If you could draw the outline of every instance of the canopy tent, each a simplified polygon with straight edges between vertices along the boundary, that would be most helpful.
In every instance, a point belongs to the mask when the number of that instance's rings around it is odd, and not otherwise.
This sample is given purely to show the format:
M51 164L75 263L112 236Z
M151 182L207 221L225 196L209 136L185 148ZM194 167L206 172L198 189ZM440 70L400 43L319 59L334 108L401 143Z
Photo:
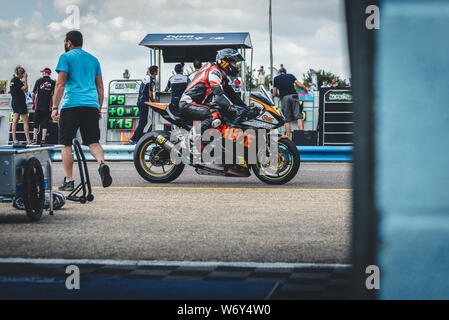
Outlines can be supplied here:
M250 35L247 31L246 33L191 33L149 34L138 44L150 48L150 64L157 64L161 69L162 63L161 54L165 63L192 62L197 59L203 62L210 62L215 61L216 54L218 50L226 48L233 48L241 52L246 61L246 49L251 49L251 71L252 67L253 50ZM246 62L245 63L242 72L243 89L246 90Z
M154 49L162 50L164 61L168 63L173 62L193 62L194 59L199 59L203 61L214 61L217 51L224 48L233 48L237 50L242 49L251 49L252 45L249 33L212 33L186 34L149 34L141 41L139 45Z

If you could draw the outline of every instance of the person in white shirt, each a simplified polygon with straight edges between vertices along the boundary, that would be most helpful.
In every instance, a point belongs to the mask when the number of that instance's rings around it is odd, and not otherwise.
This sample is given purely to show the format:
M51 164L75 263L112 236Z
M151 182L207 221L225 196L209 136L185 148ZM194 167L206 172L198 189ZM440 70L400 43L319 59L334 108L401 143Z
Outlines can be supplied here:
M323 81L323 83L321 87L322 88L330 88L330 86L329 86L327 81Z
M262 65L258 71L258 86L263 85L265 85L265 73L264 68Z

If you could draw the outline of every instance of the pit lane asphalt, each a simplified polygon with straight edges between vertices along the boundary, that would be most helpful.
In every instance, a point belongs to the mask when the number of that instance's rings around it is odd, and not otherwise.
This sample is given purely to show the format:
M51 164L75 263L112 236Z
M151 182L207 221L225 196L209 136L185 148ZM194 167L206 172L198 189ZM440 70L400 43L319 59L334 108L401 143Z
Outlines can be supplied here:
M12 208L10 204L0 204L0 257L40 258L201 261L302 262L329 263L349 263L351 217L351 163L302 163L299 173L290 183L282 186L272 186L264 184L255 177L245 178L227 178L197 175L191 168L187 168L179 179L169 184L151 184L142 179L135 170L132 162L110 162L111 171L114 181L112 188L94 187L95 201L85 205L69 202L52 217L45 214L38 223L29 223L24 212ZM63 179L62 163L56 161L53 169L55 186ZM96 163L88 163L93 186L100 186Z

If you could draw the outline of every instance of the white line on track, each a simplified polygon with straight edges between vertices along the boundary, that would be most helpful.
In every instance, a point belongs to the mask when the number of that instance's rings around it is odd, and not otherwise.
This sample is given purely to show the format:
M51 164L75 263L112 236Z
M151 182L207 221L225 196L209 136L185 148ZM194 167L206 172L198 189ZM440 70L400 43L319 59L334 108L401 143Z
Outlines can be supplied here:
M286 268L349 268L352 266L348 264L336 264L314 263L291 263L277 262L271 263L249 262L230 262L208 261L159 261L137 260L112 260L90 259L52 259L30 258L0 258L0 264L12 263L21 264L45 264L49 265L53 264L72 265L95 264L99 264L111 266L169 266L192 267L217 267L221 266L232 267L268 268L279 268L277 269Z

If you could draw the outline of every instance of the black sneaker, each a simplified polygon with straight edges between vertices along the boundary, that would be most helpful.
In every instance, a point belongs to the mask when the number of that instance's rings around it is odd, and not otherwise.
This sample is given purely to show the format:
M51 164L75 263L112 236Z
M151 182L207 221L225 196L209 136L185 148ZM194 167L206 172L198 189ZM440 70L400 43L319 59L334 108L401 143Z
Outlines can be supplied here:
M110 170L108 166L106 164L102 163L101 163L98 170L99 173L102 181L102 184L104 188L109 187L112 183L112 178L110 175Z
M58 189L61 191L73 191L74 189L74 181L66 181L66 179L65 177L63 183Z

